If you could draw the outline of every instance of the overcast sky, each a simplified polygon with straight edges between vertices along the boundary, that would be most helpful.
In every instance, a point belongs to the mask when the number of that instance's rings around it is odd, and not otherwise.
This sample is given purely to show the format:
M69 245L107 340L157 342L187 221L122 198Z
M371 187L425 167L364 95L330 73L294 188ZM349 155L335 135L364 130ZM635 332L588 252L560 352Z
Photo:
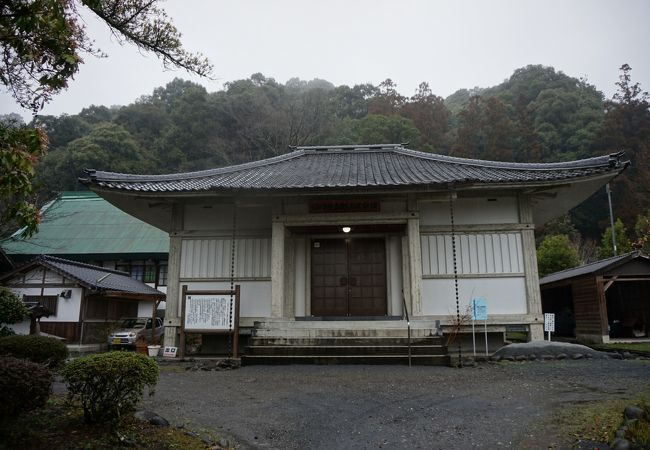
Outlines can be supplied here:
M282 83L293 77L304 79L323 78L335 84L378 83L387 78L393 79L402 94L411 96L420 82L427 81L435 94L445 97L460 88L486 87L498 84L510 76L514 69L530 64L550 65L572 76L585 78L610 97L614 91L620 65L631 64L633 81L640 82L644 90L650 90L650 0L599 1L591 0L486 1L366 0L241 0L235 1L169 0L162 4L183 36L184 45L188 50L201 52L214 63L216 80L203 80L181 71L165 71L154 55L142 55L133 45L120 46L105 26L88 14L84 15L89 34L109 58L99 59L87 55L84 63L67 90L59 95L43 110L41 114L75 114L88 105L125 105L178 77L198 81L210 91L220 90L225 82L248 77L257 71ZM0 113L18 112L29 120L30 112L20 109L5 91L0 94Z

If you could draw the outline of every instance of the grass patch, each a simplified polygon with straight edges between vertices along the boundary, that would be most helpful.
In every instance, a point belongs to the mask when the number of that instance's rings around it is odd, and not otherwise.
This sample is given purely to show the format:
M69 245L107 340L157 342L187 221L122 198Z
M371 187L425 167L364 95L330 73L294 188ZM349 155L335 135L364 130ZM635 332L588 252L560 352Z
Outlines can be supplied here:
M637 351L646 352L650 353L650 342L638 342L634 343L619 343L603 344L597 347L607 350Z
M117 430L102 426L86 426L83 421L83 411L77 406L67 401L64 397L52 396L46 405L42 408L19 418L10 428L4 429L0 435L0 449L41 449L45 448L55 450L74 449L105 450L128 446L140 449L155 450L172 449L205 450L206 444L199 438L185 434L185 430L172 427L160 428L139 421L130 416L124 418ZM219 440L214 436L208 436L215 441Z
M617 399L585 403L571 406L556 416L554 421L559 433L575 439L609 443L614 439L616 431L624 422L623 412L626 406L632 404L640 405L648 410L648 405L643 395L634 399ZM631 426L627 438L637 443L650 444L650 425L644 421L640 421L634 430Z
M513 342L527 342L528 340L528 334L524 332L507 332L506 335L506 340Z

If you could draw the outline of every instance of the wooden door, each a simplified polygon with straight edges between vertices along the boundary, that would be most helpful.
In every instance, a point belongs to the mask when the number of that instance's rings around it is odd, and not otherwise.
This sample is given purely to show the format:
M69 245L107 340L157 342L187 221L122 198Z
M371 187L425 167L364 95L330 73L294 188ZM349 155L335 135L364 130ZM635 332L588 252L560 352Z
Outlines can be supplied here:
M381 316L387 314L386 264L384 239L321 239L312 241L311 268L311 294L312 316Z
M387 314L387 298L385 244L384 239L351 239L348 244L348 250L349 316L381 316Z

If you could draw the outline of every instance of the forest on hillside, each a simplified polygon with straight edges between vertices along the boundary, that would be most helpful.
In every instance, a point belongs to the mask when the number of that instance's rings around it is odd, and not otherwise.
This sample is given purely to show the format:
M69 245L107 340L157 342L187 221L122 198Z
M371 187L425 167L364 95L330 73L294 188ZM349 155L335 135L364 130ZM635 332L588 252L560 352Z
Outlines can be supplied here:
M621 219L620 232L627 230L628 245L645 245L649 227L642 224L650 208L650 161L650 105L648 95L633 80L630 66L622 65L616 93L610 100L584 79L576 79L550 67L531 65L517 70L501 84L487 88L462 89L445 98L436 95L424 81L410 98L401 95L390 78L376 86L369 84L335 86L324 79L306 81L294 78L283 84L261 74L226 83L223 90L210 92L200 85L179 78L126 106L91 106L74 115L37 116L31 125L41 125L48 133L49 151L36 168L41 200L45 201L61 190L84 189L77 180L85 168L134 173L162 173L198 170L256 160L288 152L289 146L385 143L409 143L408 148L448 155L494 160L529 162L565 161L624 151L633 165L612 184L615 215ZM581 262L607 255L608 249L595 249L608 223L607 201L603 190L563 219L548 225L539 235L566 235Z

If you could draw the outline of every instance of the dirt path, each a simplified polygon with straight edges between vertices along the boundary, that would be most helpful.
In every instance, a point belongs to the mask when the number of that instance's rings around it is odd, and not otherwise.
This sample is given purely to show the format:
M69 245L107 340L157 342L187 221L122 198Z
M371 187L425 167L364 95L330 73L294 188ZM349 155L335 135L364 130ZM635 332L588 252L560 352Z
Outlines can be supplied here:
M549 422L554 413L576 404L612 398L633 397L650 388L650 361L628 360L564 361L486 364L473 368L456 369L441 367L360 366L256 366L221 372L163 372L155 396L146 400L144 406L157 412L174 423L188 423L192 426L210 428L232 435L244 445L259 448L297 449L424 448L464 449L471 448L531 448L566 447L570 442L557 435Z

